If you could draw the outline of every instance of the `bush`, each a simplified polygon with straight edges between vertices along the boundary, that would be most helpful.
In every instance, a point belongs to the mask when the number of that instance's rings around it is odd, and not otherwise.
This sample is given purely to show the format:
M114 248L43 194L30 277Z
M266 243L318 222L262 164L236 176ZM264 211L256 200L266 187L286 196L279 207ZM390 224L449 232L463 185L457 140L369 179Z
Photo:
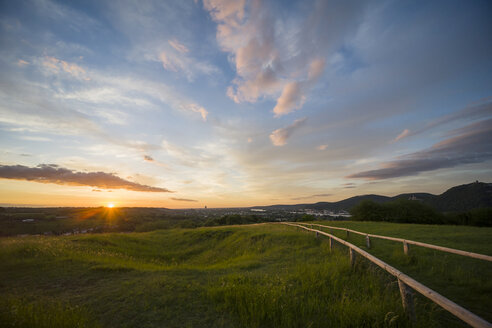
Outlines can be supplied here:
M438 212L433 208L418 201L400 199L395 201L386 203L378 203L368 200L364 200L350 210L353 220L366 221L381 221L403 223L440 224L470 225L477 226L492 226L492 208L482 208L474 209L470 211L461 213L451 213L443 214Z
M369 221L380 221L404 223L416 223L439 224L444 223L443 216L431 207L418 201L400 199L395 201L381 204L368 200L363 201L351 209L352 220Z

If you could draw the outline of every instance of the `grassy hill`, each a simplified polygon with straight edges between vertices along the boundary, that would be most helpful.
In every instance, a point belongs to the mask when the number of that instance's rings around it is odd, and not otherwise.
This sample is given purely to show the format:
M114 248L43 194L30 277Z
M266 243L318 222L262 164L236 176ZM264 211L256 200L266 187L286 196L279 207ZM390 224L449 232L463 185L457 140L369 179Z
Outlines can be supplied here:
M461 323L435 305L422 298L417 298L417 323L408 322L403 312L395 279L364 261L358 261L355 268L350 267L345 247L338 247L331 253L325 238L314 238L312 234L302 233L290 227L271 224L260 224L247 226L163 230L144 233L115 233L73 236L8 238L0 238L0 327L247 327L460 327ZM478 285L478 294L490 290L490 284ZM436 276L446 269L438 262Z

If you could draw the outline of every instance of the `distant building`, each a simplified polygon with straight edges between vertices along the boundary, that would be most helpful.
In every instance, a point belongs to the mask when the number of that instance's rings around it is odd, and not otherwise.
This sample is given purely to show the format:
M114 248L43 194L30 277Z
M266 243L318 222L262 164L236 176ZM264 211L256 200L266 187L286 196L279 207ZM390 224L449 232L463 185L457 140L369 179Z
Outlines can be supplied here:
M408 200L415 201L421 201L421 199L419 199L414 195L413 195L409 197Z

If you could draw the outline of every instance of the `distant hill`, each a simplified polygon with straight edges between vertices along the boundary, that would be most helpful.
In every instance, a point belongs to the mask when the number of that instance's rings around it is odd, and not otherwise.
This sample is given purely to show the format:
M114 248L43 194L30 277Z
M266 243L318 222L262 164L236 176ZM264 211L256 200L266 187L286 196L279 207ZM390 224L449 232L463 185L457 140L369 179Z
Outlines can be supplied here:
M450 212L467 211L475 208L488 207L492 207L492 183L475 182L475 183L468 184L457 186L451 188L428 203L428 204L440 211Z
M290 210L308 209L319 210L327 210L337 212L343 210L347 211L360 202L364 200L371 200L378 203L383 203L402 198L408 199L412 198L422 202L442 212L461 212L484 207L492 207L492 183L475 182L473 183L452 187L440 195L435 195L428 193L410 193L402 194L392 197L371 194L352 197L338 202L321 202L310 204L280 205L262 206L257 206L253 208L268 209L273 210L277 209Z

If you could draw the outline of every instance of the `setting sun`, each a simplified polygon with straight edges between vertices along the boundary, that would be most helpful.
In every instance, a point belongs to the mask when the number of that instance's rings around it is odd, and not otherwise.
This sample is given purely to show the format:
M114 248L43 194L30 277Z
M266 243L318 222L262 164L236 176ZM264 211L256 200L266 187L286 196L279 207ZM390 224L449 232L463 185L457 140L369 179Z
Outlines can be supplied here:
M115 205L113 203L109 203L105 206L108 208L114 208Z

